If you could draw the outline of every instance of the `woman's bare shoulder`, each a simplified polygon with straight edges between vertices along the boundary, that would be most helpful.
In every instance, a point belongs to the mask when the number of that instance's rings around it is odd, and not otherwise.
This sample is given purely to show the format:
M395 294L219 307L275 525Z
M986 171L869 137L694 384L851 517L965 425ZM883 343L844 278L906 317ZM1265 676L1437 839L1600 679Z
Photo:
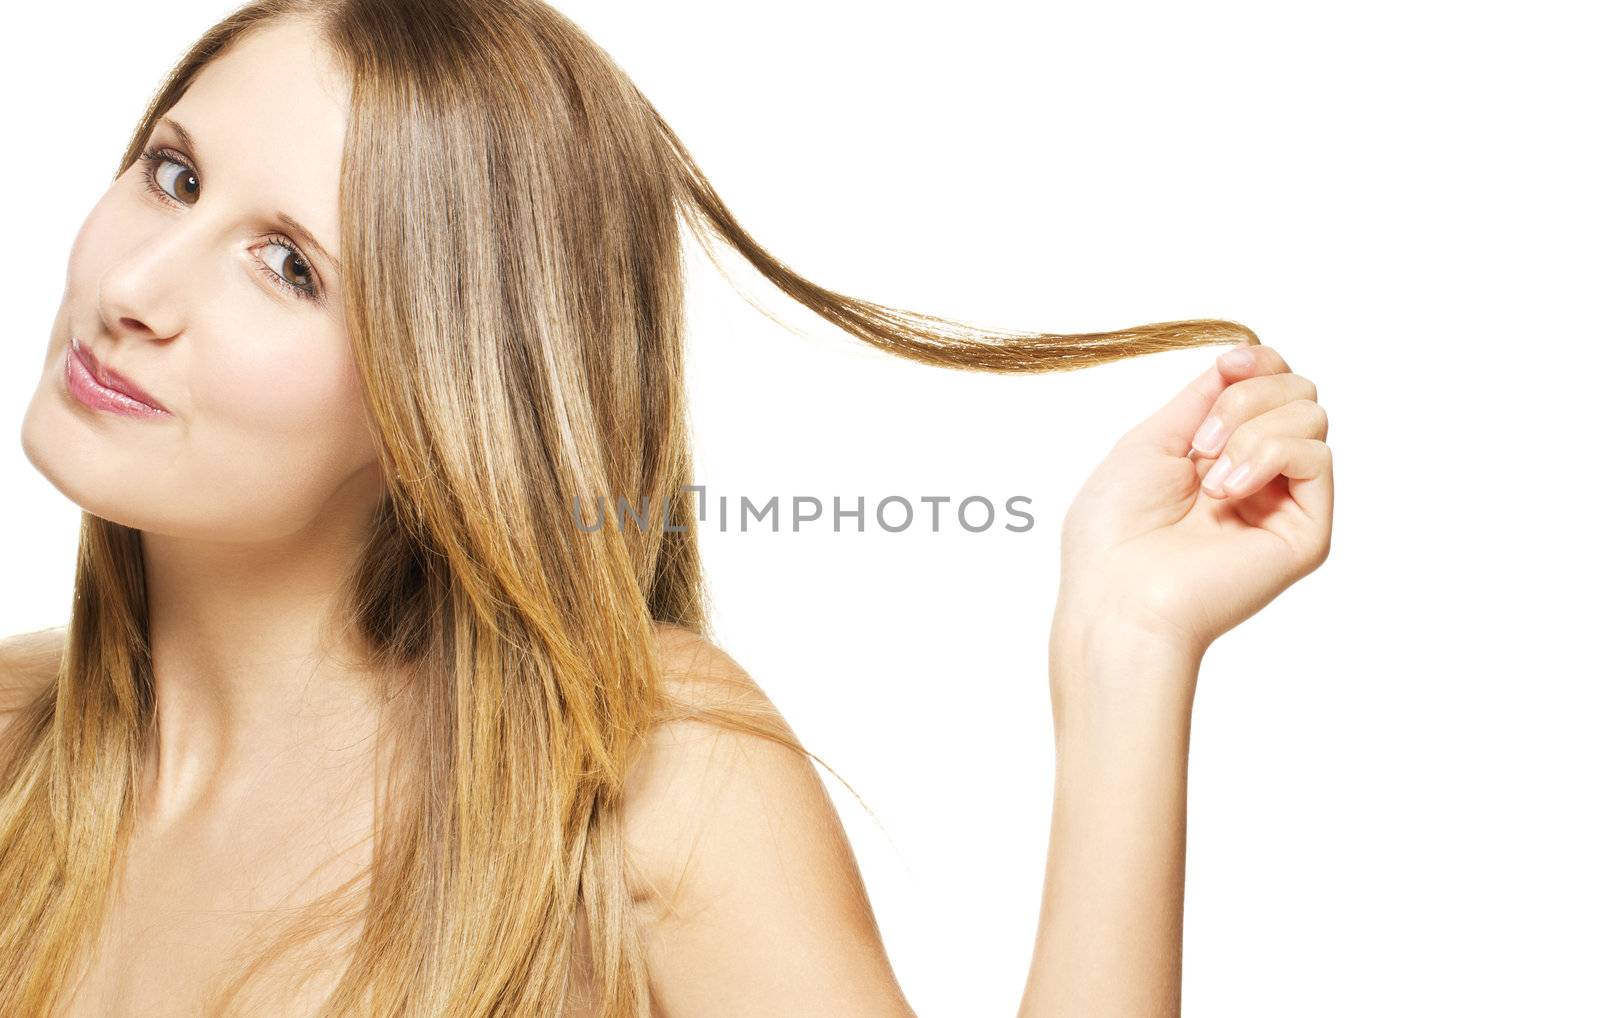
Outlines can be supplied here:
M763 1013L912 1016L884 948L858 864L828 790L808 756L765 736L683 718L656 727L624 783L622 813L631 891L640 917L652 990L670 1014L723 1015L738 1012L738 1001L760 1001ZM681 697L704 707L740 704L794 740L795 734L753 676L713 640L688 630L658 628L664 681Z
M732 689L760 696L760 690L746 670L712 639L686 627L658 621L655 625L658 655L664 682L679 695L701 696L711 694L724 696Z
M63 626L11 635L0 639L0 711L12 711L29 702L56 677L65 647L67 628Z

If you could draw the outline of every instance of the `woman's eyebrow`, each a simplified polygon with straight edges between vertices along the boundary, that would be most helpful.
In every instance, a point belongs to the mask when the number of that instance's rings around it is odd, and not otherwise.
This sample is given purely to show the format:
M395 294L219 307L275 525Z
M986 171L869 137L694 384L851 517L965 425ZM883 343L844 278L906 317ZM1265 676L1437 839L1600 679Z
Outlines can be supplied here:
M331 263L335 273L342 275L342 267L338 258L334 257L317 239L313 233L297 220L283 211L278 211L274 221L278 227L292 233L298 234L307 245L317 251L327 262ZM158 122L167 124L179 137L185 148L190 152L197 163L202 161L199 151L199 147L190 133L183 125L168 115L163 115Z
M295 233L302 237L304 241L322 255L332 266L336 274L342 275L342 268L338 259L325 249L311 231L285 212L279 211L277 215L277 222L289 232Z
M165 123L175 131L186 148L191 152L196 153L195 157L198 162L198 148L189 132L181 124L171 117L163 115L157 123Z

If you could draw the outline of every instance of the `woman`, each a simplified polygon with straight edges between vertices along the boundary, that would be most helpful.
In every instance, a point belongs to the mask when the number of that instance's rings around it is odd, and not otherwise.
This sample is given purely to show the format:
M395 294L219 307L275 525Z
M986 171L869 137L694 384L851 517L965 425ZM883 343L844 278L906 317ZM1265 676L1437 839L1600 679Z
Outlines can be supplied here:
M30 462L84 510L74 610L66 631L14 638L3 657L9 719L0 753L0 1014L573 1015L908 1015L836 814L801 745L755 683L705 633L682 378L681 211L699 238L728 241L789 295L869 343L932 364L988 371L1069 370L1165 350L1245 340L1119 441L1065 516L1050 675L1060 762L1044 904L1023 1014L1150 1015L1178 1010L1188 710L1205 647L1326 558L1333 506L1331 464L1315 388L1239 324L1201 320L1082 335L990 333L836 294L796 276L745 235L655 110L587 36L532 0L269 0L244 7L201 38L160 89L71 251L66 288L21 437ZM663 526L587 528L574 514L595 497L657 507Z

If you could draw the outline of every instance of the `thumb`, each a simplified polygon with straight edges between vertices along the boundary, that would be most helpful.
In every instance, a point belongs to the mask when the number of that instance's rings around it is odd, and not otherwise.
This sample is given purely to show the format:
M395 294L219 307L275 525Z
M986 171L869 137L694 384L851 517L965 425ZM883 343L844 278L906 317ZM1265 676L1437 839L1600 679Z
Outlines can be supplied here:
M1153 444L1162 451L1174 456L1185 456L1192 450L1191 441L1200 425L1230 381L1215 361L1162 407L1130 431L1127 437ZM1228 352L1259 344L1246 341L1238 344L1220 356L1226 356Z

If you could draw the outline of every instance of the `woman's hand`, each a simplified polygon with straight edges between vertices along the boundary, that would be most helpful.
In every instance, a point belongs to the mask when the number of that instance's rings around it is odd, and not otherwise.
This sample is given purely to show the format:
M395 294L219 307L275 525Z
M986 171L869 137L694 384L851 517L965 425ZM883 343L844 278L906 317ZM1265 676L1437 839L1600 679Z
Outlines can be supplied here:
M1243 344L1227 352L1160 410L1125 434L1085 483L1062 524L1062 576L1054 632L1060 640L1076 637L1107 621L1120 631L1170 641L1197 659L1216 638L1241 622L1326 559L1330 546L1333 499L1332 455L1326 441L1328 421L1311 380L1290 372L1283 358L1271 347Z

